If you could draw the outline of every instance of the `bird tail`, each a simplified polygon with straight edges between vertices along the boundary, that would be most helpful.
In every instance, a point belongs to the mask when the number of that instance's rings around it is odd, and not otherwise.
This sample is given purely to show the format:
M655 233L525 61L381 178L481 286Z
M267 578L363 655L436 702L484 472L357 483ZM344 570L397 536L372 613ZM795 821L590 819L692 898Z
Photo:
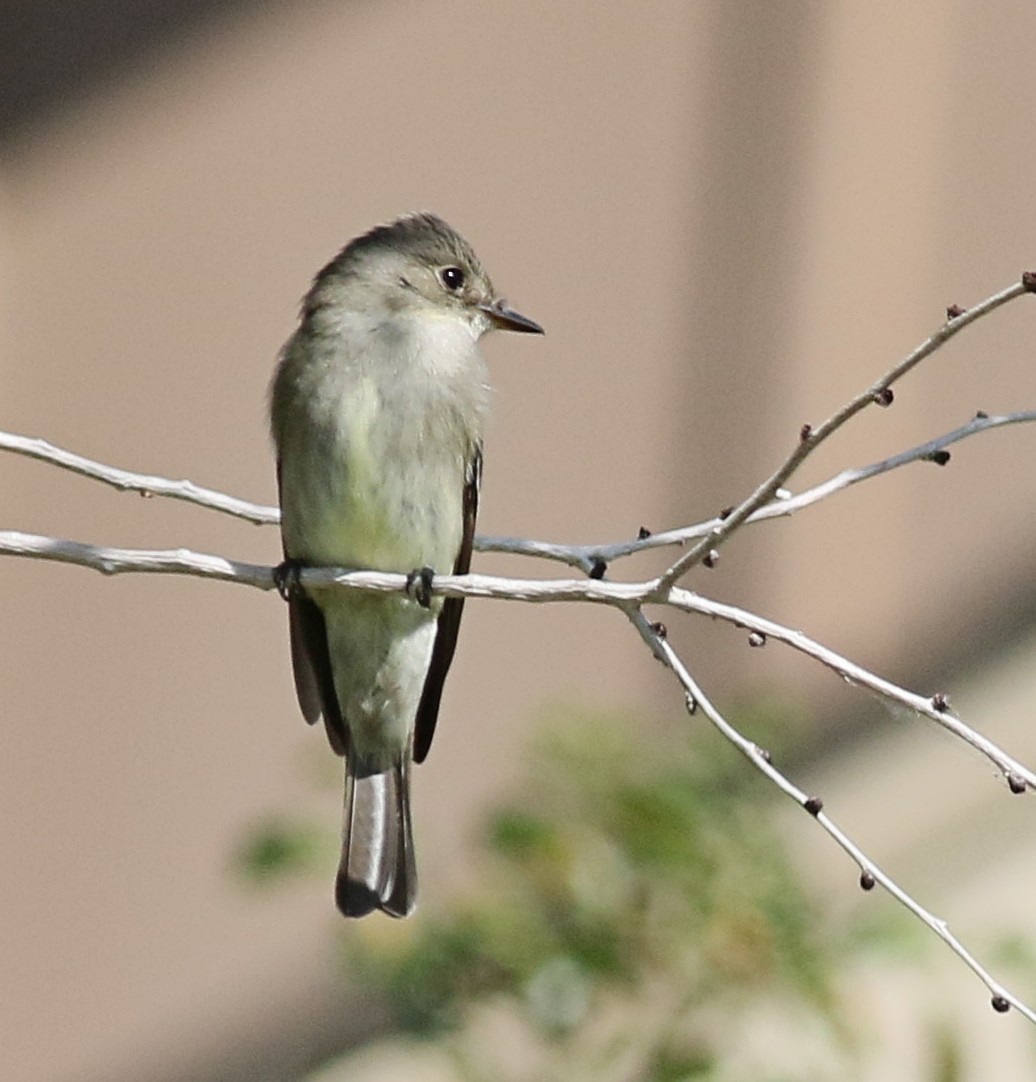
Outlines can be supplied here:
M414 910L417 882L409 804L409 754L405 753L386 772L366 773L355 755L347 756L346 764L344 819L341 858L336 883L336 904L345 917L360 917L378 909L393 917L406 917Z

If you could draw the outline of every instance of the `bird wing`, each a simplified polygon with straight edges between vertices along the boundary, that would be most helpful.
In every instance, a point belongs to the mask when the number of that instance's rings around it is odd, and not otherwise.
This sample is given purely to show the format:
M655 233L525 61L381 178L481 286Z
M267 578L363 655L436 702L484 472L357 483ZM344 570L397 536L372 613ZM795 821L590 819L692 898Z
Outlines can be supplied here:
M463 598L450 597L445 599L437 622L436 636L429 669L416 715L413 757L417 763L423 762L428 753L434 733L446 676L454 655L464 603ZM469 571L477 516L482 467L482 451L480 443L475 448L467 465L463 498L463 529L461 545L453 568L453 574L462 575Z
M289 628L293 674L298 701L304 717L308 723L313 724L323 715L330 746L340 755L345 755L347 746L347 732L335 692L325 619L318 605L302 592L289 597ZM281 470L278 461L278 489L280 494ZM290 554L284 551L285 558L290 560Z

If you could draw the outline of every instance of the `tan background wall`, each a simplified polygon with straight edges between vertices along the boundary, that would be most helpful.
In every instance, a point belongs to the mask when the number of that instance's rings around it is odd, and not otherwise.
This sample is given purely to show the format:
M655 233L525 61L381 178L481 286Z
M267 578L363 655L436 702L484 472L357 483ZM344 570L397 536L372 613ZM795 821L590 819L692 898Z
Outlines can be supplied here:
M488 347L496 388L480 531L567 540L613 539L708 516L752 486L789 447L803 421L820 419L938 325L948 302L974 303L1036 263L1032 226L1035 7L992 0L980 20L966 3L479 2L399 3L274 3L254 17L226 16L67 109L10 150L0 172L0 425L109 461L272 501L275 487L263 416L266 380L310 276L349 236L405 209L434 208L469 235L511 301L548 327L544 341L494 339ZM187 579L102 578L77 569L10 560L0 584L5 627L0 754L0 1042L10 1075L26 1081L160 1077L247 1039L316 1017L330 971L331 876L267 896L250 896L226 873L230 848L266 809L296 807L336 823L338 792L312 785L330 755L296 716L278 599ZM946 470L920 466L737 541L701 587L807 629L893 676L954 686L962 659L994 652L1031 613L1032 434L1015 430L967 445ZM427 908L462 880L471 817L504 787L539 710L559 700L632 708L646 721L679 718L679 695L621 620L605 611L471 604L433 755L417 777L420 857ZM963 422L978 408L1001 412L1032 404L1033 311L1020 304L960 340L902 386L893 409L865 416L804 473L804 482L892 452ZM0 459L6 525L101 543L199 549L272 563L277 535L185 507L117 495L33 463ZM721 700L768 688L800 698L821 744L861 707L825 676L709 625L689 624L673 634ZM483 562L539 575L542 567Z

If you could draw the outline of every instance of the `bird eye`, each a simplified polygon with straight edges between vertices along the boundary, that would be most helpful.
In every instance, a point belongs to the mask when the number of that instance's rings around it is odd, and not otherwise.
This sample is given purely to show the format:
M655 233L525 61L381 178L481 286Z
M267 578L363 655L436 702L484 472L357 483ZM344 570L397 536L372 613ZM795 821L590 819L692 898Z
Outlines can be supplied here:
M441 269L440 278L445 287L450 290L455 292L461 289L465 282L465 275L462 269L454 265Z

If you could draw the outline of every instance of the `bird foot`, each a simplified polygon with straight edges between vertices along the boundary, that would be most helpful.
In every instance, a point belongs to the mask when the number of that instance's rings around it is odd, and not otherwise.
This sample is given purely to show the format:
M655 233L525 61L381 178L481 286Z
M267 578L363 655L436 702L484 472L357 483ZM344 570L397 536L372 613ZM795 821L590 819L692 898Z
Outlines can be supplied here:
M284 601L296 600L306 595L300 580L300 573L306 565L304 561L291 559L287 559L273 569L273 579L279 594Z
M430 608L432 596L431 592L434 576L434 572L432 568L426 566L408 573L406 581L406 591L421 607L426 609Z

